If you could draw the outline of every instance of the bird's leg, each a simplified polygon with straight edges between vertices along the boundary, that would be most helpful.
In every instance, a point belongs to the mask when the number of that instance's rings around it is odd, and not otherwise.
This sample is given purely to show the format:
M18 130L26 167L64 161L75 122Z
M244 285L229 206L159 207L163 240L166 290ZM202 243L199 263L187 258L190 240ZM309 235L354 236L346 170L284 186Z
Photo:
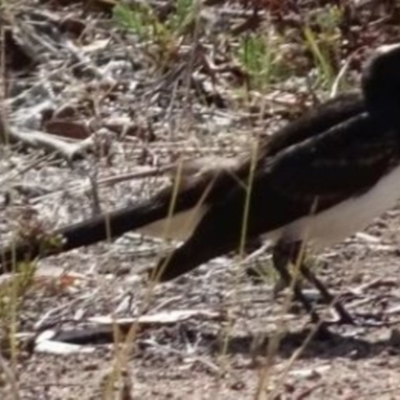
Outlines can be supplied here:
M305 262L304 257L305 253L301 250L303 245L301 241L294 242L280 241L275 246L273 252L273 262L275 270L277 271L284 286L290 287L292 279L288 269L289 262L298 267L301 275L314 286L320 293L324 303L334 308L338 316L338 320L330 322L337 324L349 324L361 326L381 326L378 322L371 322L362 319L354 318L338 300L336 297L331 294L325 285L309 268ZM313 309L310 302L302 292L299 282L294 282L294 294L297 301L301 302L304 307L310 314ZM251 277L259 277L259 273L252 267L247 271ZM317 320L318 316L311 315L312 321Z
M358 315L352 316L340 302L330 293L326 287L303 262L300 266L300 271L304 277L318 289L325 303L333 306L339 317L339 319L334 323L339 324L349 324L358 326L371 327L384 326L388 325L385 322L379 321L379 317L363 315ZM367 317L370 320L366 320Z
M318 289L325 303L333 306L339 317L338 323L347 324L353 324L355 323L354 319L339 300L332 295L326 287L323 282L319 280L313 272L303 263L300 266L300 271L303 276Z
M365 320L365 315L358 316L361 318L354 317L347 311L343 304L339 302L337 298L331 294L323 282L319 280L315 274L308 268L304 260L304 253L302 250L302 242L296 242L291 244L292 248L290 253L292 257L291 261L294 265L298 265L300 273L312 284L315 286L320 293L323 300L326 304L332 306L340 318L336 321L331 321L336 324L349 324L359 326L373 327L378 326L384 326L385 322L378 321L371 317L370 320Z
M284 241L279 241L275 246L273 250L273 264L275 269L285 284L289 287L293 286L293 292L296 300L302 303L304 307L309 314L313 323L320 323L320 318L309 301L304 295L298 282L297 277L292 277L288 270L288 266L292 259L292 253L293 249L292 244ZM294 282L292 283L293 278Z
M307 266L304 259L304 253L302 250L302 242L297 242L293 243L292 242L291 261L294 265L299 265L299 271L309 282L315 286L320 293L323 300L327 305L333 306L339 317L338 323L347 324L353 324L355 323L354 319L340 302L329 291L325 285Z

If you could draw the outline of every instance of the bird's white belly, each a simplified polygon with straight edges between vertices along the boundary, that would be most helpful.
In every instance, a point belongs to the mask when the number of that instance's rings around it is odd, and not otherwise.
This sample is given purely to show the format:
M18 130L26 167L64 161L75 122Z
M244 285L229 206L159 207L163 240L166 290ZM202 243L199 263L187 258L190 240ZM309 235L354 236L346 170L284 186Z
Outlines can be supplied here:
M279 229L270 232L265 235L265 238L271 240L277 240L281 238L286 238L289 240L306 240L316 247L320 247L333 244L360 230L364 229L373 219L379 216L385 211L393 207L400 197L400 166L398 166L380 180L368 191L357 197L353 197L317 214L301 218Z
M188 239L204 215L207 210L207 206L195 206L197 207L181 212L177 213L170 217L149 224L137 230L139 232L145 235L167 239L172 239L182 241Z

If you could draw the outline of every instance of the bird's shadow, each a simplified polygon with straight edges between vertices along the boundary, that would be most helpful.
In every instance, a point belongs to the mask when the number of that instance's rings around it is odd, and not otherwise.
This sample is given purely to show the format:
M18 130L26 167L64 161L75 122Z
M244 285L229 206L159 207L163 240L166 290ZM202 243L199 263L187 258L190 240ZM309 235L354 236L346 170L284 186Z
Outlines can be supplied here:
M280 339L277 354L284 358L290 358L297 349L304 347L300 353L298 358L307 359L320 359L351 358L352 360L373 358L385 352L394 355L400 355L400 345L396 345L395 341L389 336L385 339L375 340L348 336L328 330L314 334L310 340L311 329L306 328L298 331L289 331L283 334ZM181 326L185 331L185 337L194 343L201 337L201 346L208 349L209 353L217 355L223 353L234 356L239 355L251 357L255 355L266 355L270 341L274 339L274 334L267 335L253 334L237 335L226 339L214 333L199 332L198 328L186 329ZM54 339L59 341L81 345L108 344L115 342L114 331L108 327L95 327L59 332ZM129 327L125 327L121 331L120 340L124 340Z
M277 351L278 355L284 358L290 358L297 349L304 347L300 353L298 358L307 359L316 359L351 358L352 360L373 358L383 353L387 353L395 355L400 354L400 346L396 346L391 338L376 340L370 340L361 338L345 336L345 335L329 331L328 336L325 331L322 335L315 334L309 341L310 333L310 329L302 329L304 330L293 332L288 332L281 337ZM257 354L262 355L266 355L270 341L274 339L272 335L268 336L255 338L253 334L229 338L228 343L224 343L214 335L207 335L202 338L209 343L205 344L216 353L220 353L223 347L226 354L233 355L245 355L249 356Z

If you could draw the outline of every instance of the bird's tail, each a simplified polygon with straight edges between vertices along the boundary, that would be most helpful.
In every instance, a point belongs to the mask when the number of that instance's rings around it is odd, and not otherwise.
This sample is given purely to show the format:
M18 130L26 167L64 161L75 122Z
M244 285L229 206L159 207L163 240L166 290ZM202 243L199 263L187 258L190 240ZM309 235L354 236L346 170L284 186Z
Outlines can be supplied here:
M0 258L1 272L10 271L15 263L32 260L38 257L44 257L57 254L104 240L116 238L129 231L135 231L152 236L171 239L185 240L191 233L207 210L209 204L229 187L234 179L233 164L222 167L208 168L202 171L195 165L196 173L183 177L151 198L134 205L94 217L94 218L65 227L53 232L44 239L33 238L32 240L16 241L10 245L0 248Z

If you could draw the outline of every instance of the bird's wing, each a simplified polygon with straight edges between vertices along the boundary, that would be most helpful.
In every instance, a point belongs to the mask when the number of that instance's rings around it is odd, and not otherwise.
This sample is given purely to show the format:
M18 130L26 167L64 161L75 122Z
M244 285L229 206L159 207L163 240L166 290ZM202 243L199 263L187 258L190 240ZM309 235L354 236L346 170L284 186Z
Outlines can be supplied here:
M271 136L271 138L263 144L263 155L268 156L272 156L290 146L316 136L339 124L365 112L366 110L364 100L360 90L339 95L317 106L308 111L304 115L288 124Z
M400 151L395 132L387 131L381 132L379 126L366 114L360 114L335 126L322 134L281 151L274 157L265 159L263 167L258 170L253 185L250 205L254 216L249 227L256 232L263 233L283 226L313 212L317 213L347 199L361 194L373 186L393 167L400 157Z
M203 236L210 241L232 243L236 246L242 231L244 215L247 211L247 228L248 236L253 237L282 227L313 212L317 213L333 206L347 199L365 192L390 170L400 157L400 152L395 132L379 132L379 126L366 114L361 114L335 126L324 133L283 150L273 157L266 157L256 171L248 191L244 189L245 185L236 185L212 205L199 223L193 235Z
M282 194L300 201L318 196L323 200L332 198L336 201L359 194L375 184L391 167L399 155L398 140L395 133L390 131L381 132L379 126L366 114L362 114L337 125L318 137L307 140L298 145L290 147L281 152L272 160L266 159L265 170L261 169L258 174L261 180L265 178L273 189Z

